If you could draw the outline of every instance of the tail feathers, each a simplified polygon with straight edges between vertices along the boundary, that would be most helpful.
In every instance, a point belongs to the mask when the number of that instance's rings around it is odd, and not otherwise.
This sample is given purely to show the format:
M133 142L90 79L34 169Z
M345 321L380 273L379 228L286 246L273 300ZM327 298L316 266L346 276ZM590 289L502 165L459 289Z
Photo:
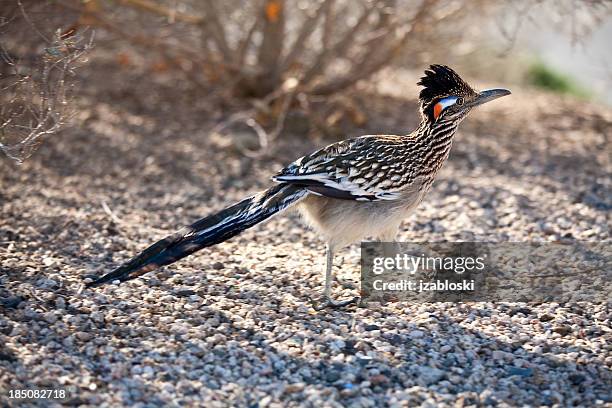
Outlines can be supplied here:
M294 204L308 193L302 188L286 184L280 184L269 189L247 198L217 213L204 218L155 243L138 255L113 271L88 284L88 288L116 280L127 281L162 266L170 264L199 250L225 241L237 235L243 231L267 219Z

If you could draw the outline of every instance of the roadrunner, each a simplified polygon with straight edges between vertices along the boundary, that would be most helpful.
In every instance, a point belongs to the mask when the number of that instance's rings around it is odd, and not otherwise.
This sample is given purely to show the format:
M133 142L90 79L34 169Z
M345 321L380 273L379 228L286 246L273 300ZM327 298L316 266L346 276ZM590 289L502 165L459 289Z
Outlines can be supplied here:
M337 302L331 299L333 255L337 249L371 236L388 242L395 239L401 222L420 202L431 186L437 173L448 157L457 127L474 107L509 94L506 89L493 89L477 92L447 66L432 64L418 84L423 87L419 95L421 119L419 127L409 135L368 135L334 143L292 163L272 178L277 184L266 190L245 199L217 213L202 219L157 242L115 270L88 284L94 286L117 280L126 281L162 266L170 264L199 250L222 242L290 207L297 207L309 224L325 238L327 245L324 291L322 300L316 308L344 306L357 299Z

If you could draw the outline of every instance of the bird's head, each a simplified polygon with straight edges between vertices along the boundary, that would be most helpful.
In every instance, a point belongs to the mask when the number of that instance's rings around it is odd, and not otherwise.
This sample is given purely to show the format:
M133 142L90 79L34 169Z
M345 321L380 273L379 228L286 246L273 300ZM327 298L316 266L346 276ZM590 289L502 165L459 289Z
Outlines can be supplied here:
M461 121L470 112L472 108L511 93L508 89L491 89L478 92L469 85L452 69L443 65L432 65L425 72L425 74L417 84L423 87L420 93L421 112L425 120L431 123L442 121Z

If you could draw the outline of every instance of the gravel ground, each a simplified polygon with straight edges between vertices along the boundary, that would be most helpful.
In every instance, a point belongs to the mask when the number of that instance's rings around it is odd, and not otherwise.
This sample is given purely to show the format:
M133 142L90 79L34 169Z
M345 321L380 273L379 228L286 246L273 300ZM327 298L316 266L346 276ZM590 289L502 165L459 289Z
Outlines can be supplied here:
M7 389L66 388L69 392L68 405L215 406L526 406L612 405L611 376L610 308L604 304L400 304L314 312L307 297L318 294L322 287L323 244L293 213L279 217L234 239L130 283L79 292L82 275L105 272L173 229L266 186L276 169L327 141L284 138L274 153L260 161L245 157L228 146L228 138L207 138L205 124L216 120L211 112L183 94L143 97L128 90L96 89L81 97L77 129L43 145L33 158L19 167L3 159L0 163L0 299L0 403L18 406L24 403L8 399ZM450 159L425 202L404 224L401 240L488 240L497 241L558 240L610 240L612 197L610 133L612 110L551 95L515 90L513 95L474 113L461 127ZM414 104L388 92L385 98L368 97L371 128L351 131L351 137L377 129L385 133L410 131L415 123ZM350 297L358 293L359 249L355 245L337 256L336 297ZM409 84L403 94L415 94Z

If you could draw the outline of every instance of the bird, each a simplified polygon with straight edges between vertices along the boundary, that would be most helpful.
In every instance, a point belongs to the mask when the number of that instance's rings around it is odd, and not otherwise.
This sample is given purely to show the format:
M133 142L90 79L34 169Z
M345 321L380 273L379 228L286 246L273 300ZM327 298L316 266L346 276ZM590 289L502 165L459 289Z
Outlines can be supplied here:
M500 88L477 91L466 82L452 69L445 65L434 64L427 68L417 84L421 87L419 95L420 124L412 133L405 135L367 135L336 142L298 159L272 177L276 185L246 198L220 211L199 220L162 239L111 272L87 283L88 288L115 281L123 282L177 261L201 249L221 243L289 208L296 208L306 221L326 241L326 261L322 298L312 306L317 310L345 306L357 301L358 297L341 301L332 299L333 262L334 254L341 248L369 237L386 242L395 240L399 232L400 223L417 207L431 187L437 174L449 156L457 127L475 107L510 94L509 90Z

